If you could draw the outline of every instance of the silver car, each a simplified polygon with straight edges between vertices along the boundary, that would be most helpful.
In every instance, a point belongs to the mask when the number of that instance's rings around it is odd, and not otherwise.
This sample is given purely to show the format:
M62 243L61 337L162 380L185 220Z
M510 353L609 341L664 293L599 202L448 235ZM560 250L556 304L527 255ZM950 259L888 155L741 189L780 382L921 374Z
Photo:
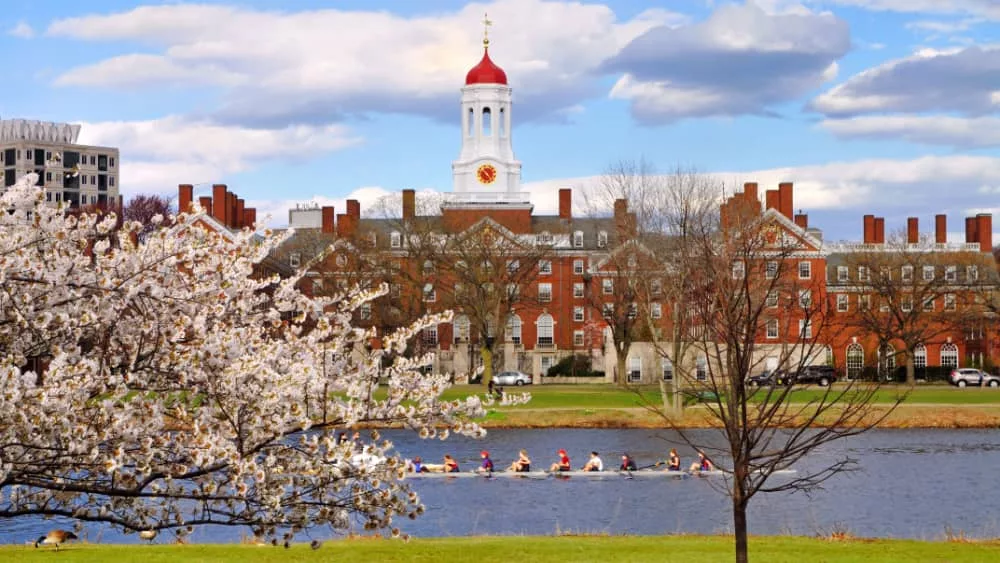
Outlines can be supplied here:
M493 381L495 385L514 385L519 386L528 384L532 384L532 379L530 375L517 371L504 371L494 376Z
M1000 386L1000 378L973 368L960 368L952 371L950 375L950 383L959 387L966 387L967 385L995 387Z

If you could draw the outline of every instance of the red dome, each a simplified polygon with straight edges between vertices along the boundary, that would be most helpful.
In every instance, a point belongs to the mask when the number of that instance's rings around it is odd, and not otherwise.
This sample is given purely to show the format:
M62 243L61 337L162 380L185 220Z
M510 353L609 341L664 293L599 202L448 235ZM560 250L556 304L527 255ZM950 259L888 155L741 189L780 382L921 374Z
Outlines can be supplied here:
M507 78L505 72L499 67L493 63L488 54L488 48L484 48L484 55L480 62L467 73L465 85L480 84L500 84L507 85Z

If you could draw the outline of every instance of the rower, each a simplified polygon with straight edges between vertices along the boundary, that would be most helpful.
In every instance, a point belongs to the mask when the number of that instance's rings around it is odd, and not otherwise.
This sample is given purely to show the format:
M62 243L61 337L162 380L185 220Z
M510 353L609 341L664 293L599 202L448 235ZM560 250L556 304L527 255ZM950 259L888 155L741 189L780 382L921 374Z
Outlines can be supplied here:
M531 463L530 457L525 449L521 449L517 460L516 460L508 467L507 471L514 472L529 472Z
M411 471L415 473L425 472L427 470L423 467L422 458L419 456L415 456L411 462Z
M489 452L484 449L481 453L482 462L480 467L476 469L478 472L485 473L493 473L494 469L494 465L492 461L489 456Z
M626 453L622 455L622 461L619 471L636 471L637 467L633 459Z
M698 454L700 460L695 462L691 465L690 470L692 472L703 472L715 470L711 461L707 458L703 452L699 451Z
M444 466L443 468L445 473L456 473L460 471L458 463L450 454L444 454Z
M591 456L587 463L583 466L582 470L589 472L598 472L603 471L603 463L597 451L592 451Z
M556 453L559 457L559 461L551 465L550 472L562 472L571 470L570 458L569 458L565 449L561 449Z
M669 453L667 468L667 471L681 471L680 460L679 456L675 448L672 448Z

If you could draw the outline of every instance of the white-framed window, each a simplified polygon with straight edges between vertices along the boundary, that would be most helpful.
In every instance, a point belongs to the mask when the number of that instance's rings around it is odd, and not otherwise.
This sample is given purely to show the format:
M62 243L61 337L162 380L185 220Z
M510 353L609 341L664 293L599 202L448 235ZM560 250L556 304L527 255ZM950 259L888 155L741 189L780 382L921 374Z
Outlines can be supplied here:
M811 307L811 290L807 289L799 290L799 303L801 307L806 308Z
M660 356L660 363L662 378L665 381L672 381L674 377L674 372L672 363L670 359L666 356Z
M970 283L978 280L978 267L975 265L968 265L966 268L966 281Z
M602 314L604 318L609 318L613 317L614 313L614 305L611 303L603 303L602 310Z
M627 314L629 319L635 319L638 314L638 308L637 303L633 302L628 305L628 312Z
M390 233L390 248L401 248L401 233L394 231Z
M926 368L927 364L927 354L926 347L922 344L920 344L915 347L913 354L914 354L914 367L920 369Z
M359 315L361 320L369 320L371 317L371 304L366 302L361 305L359 309Z
M432 284L425 284L423 291L423 300L426 302L436 302L436 290Z
M637 266L637 260L636 256L632 255L630 255L627 259L627 267L631 269L632 268L636 268Z
M858 266L858 280L861 281L866 282L870 281L870 272L868 266Z
M552 316L546 313L539 316L536 322L537 326L537 343L541 346L551 346L554 342L554 321Z
M696 360L695 371L697 381L707 381L708 367L707 358L703 355L699 355Z
M538 295L539 301L548 302L552 300L552 283L538 283Z
M847 312L849 307L848 294L837 294L836 296L837 312Z
M289 264L292 268L296 268L300 267L301 259L301 254L297 252L289 254Z
M848 281L849 277L849 268L846 266L837 266L837 280L840 282L844 282Z
M520 316L513 314L508 317L506 328L507 337L514 345L520 345L522 340L522 322Z
M868 294L858 295L858 309L862 311L870 310L871 304L871 295Z
M540 367L543 374L547 374L549 369L554 366L556 362L554 356L550 355L544 355L540 357Z
M614 286L613 279L607 278L602 280L602 290L603 294L608 295L613 294L614 290Z
M573 273L579 275L584 273L584 260L578 259L573 261Z
M430 260L426 260L423 264L423 274L428 275L432 274L435 270L433 262Z
M945 266L945 280L951 282L957 281L957 266Z
M912 311L913 307L913 299L912 295L904 295L900 297L900 307L903 312L908 312Z
M904 282L913 282L913 266L909 265L904 265L901 269L901 280Z
M940 353L940 365L943 367L947 367L958 368L958 349L956 345L952 343L946 343L941 346Z
M935 276L935 270L934 266L930 265L925 265L922 269L922 275L923 281L933 281Z
M401 295L401 285L394 283L390 285L390 291L389 293L391 298L399 298Z
M576 347L581 347L585 345L584 338L584 330L575 330L573 333L573 345Z
M336 264L338 267L342 267L346 266L347 262L347 260L346 256L342 255L337 255L335 259Z
M776 261L767 261L765 265L765 275L766 279L773 279L777 278L779 270L779 263Z
M514 259L512 260L508 260L506 265L508 273L512 274L516 273L519 269L520 265L518 260Z
M765 305L770 308L776 308L778 305L779 296L778 291L772 290L767 293Z
M539 260L538 265L538 269L540 274L544 275L548 275L552 273L552 264L551 260Z
M944 294L944 311L954 311L957 309L956 302L956 295L952 293Z
M804 339L808 339L812 338L812 332L811 321L804 319L799 320L799 332L800 338Z
M454 318L453 323L454 337L456 342L464 341L469 339L471 325L469 317L463 314L464 315L458 315Z
M890 281L893 279L892 274L892 269L888 266L880 266L880 274L881 280L886 281Z
M774 339L778 338L779 334L779 325L777 319L768 319L766 323L766 338L770 339Z
M923 306L923 310L926 312L930 312L934 311L934 305L935 301L933 297L929 297L924 299Z
M584 244L584 235L582 231L575 231L573 234L573 246L577 248L582 248Z
M608 242L608 233L605 231L599 231L597 238L597 244L599 248L603 248L607 246Z
M424 345L429 346L436 346L438 342L438 333L436 325L431 327L427 327L422 330L422 340Z
M745 276L745 262L738 260L732 262L732 275L733 279L743 279Z
M650 308L650 316L654 319L658 319L662 318L662 307L661 303L657 302L652 302Z
M655 278L650 281L650 293L653 295L660 295L662 292L662 280L658 278Z
M805 261L801 261L798 265L798 271L799 279L811 279L811 262Z
M864 351L862 345L853 343L847 346L846 355L846 373L848 381L856 379L862 375L864 368Z
M585 319L585 311L584 307L580 306L575 306L573 309L573 320L576 322L583 322Z
M584 284L579 282L573 284L573 298L584 298Z
M369 238L369 244L373 247L377 246L377 234L375 231L371 231L368 236Z
M641 357L637 356L630 356L628 359L628 369L627 378L628 382L636 382L641 381L642 371L642 366Z
M546 245L552 244L552 238L551 234L547 231L542 231L544 232L539 233L536 238L537 244Z

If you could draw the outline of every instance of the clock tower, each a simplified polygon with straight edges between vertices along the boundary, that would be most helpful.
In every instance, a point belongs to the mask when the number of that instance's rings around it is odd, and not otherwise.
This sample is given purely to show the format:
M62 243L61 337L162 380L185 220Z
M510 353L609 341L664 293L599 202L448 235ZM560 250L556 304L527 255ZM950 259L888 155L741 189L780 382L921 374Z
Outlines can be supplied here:
M528 194L521 191L521 164L514 156L511 139L511 116L512 96L505 72L490 59L488 31L491 22L487 17L483 22L486 27L483 42L484 51L481 61L467 73L465 84L461 91L461 128L462 142L460 155L453 163L453 193L448 199L447 207L492 206L530 206Z

